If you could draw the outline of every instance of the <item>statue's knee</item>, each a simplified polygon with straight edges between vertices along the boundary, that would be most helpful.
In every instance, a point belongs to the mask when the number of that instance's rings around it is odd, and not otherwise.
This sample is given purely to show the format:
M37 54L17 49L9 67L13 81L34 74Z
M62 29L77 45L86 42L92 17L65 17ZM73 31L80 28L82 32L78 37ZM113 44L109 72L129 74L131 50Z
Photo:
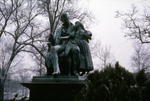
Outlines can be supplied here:
M75 47L71 50L74 52L78 53L80 51L78 47Z

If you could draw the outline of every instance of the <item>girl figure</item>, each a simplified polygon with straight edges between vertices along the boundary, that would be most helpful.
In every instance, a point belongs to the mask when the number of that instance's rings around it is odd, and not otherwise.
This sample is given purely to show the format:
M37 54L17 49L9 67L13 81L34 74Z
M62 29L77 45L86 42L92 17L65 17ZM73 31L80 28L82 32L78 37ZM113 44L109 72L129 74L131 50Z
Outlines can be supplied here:
M86 70L88 74L88 72L93 70L93 65L90 49L88 43L90 38L91 40L92 33L88 31L86 31L83 25L83 24L78 21L76 23L75 21L74 33L75 31L75 36L74 40L75 40L80 50L81 54L80 58L82 62L80 62L79 72L80 71L82 71L83 75L84 74ZM85 65L82 65L83 62ZM81 66L85 66L86 67L81 67Z

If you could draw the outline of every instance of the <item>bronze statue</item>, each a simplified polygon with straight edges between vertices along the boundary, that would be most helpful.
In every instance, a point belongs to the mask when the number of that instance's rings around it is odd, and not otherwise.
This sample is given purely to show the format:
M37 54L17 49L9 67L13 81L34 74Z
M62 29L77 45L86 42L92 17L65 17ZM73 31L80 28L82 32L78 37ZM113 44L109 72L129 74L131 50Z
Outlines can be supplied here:
M66 48L66 45L68 45L69 40L75 37L72 34L71 36L72 29L73 31L74 25L70 22L69 21L69 20L67 16L67 14L62 14L61 19L61 20L63 23L62 27L59 29L57 31L54 35L53 37L50 33L49 41L53 43L53 46L50 46L48 43L49 47L48 51L50 52L47 53L45 63L46 63L47 71L48 73L50 70L50 74L53 71L52 75L55 76L60 74L59 61L59 55L63 54L65 58L68 61L69 67L70 70L71 68L72 59L71 61L70 51L72 54L74 69L74 75L78 75L77 70L77 63L79 56L79 49L77 45L71 46L69 46L73 48L70 49ZM64 51L68 51L68 52L66 55ZM71 75L69 69L68 75ZM53 66L53 70L51 69Z
M90 38L91 40L92 33L88 31L86 31L82 23L81 23L77 21L75 24L75 26L70 22L67 16L67 14L62 14L61 19L61 20L63 23L63 25L57 31L54 35L50 34L49 39L48 47L48 52L45 59L45 63L47 68L47 74L50 75L56 76L60 74L60 73L63 74L71 76L72 75L78 76L78 74L82 73L81 75L92 70L93 70L93 64L90 51L90 50L88 43ZM63 66L60 65L62 65L63 62ZM62 63L61 62L62 60Z

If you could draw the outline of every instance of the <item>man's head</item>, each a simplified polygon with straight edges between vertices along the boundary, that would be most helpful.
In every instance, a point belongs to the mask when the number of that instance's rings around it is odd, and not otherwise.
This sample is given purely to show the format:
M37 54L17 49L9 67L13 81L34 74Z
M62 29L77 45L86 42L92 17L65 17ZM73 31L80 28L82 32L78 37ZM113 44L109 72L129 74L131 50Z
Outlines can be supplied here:
M68 17L66 13L63 13L61 16L61 21L66 24L69 24L69 20Z

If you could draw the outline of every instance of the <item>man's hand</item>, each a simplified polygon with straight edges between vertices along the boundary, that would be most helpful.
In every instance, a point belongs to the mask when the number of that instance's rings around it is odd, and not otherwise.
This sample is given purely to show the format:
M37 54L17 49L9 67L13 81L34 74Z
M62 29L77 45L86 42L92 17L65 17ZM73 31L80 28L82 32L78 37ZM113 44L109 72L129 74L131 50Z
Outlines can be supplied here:
M69 39L69 36L65 36L57 38L60 40L64 40Z

